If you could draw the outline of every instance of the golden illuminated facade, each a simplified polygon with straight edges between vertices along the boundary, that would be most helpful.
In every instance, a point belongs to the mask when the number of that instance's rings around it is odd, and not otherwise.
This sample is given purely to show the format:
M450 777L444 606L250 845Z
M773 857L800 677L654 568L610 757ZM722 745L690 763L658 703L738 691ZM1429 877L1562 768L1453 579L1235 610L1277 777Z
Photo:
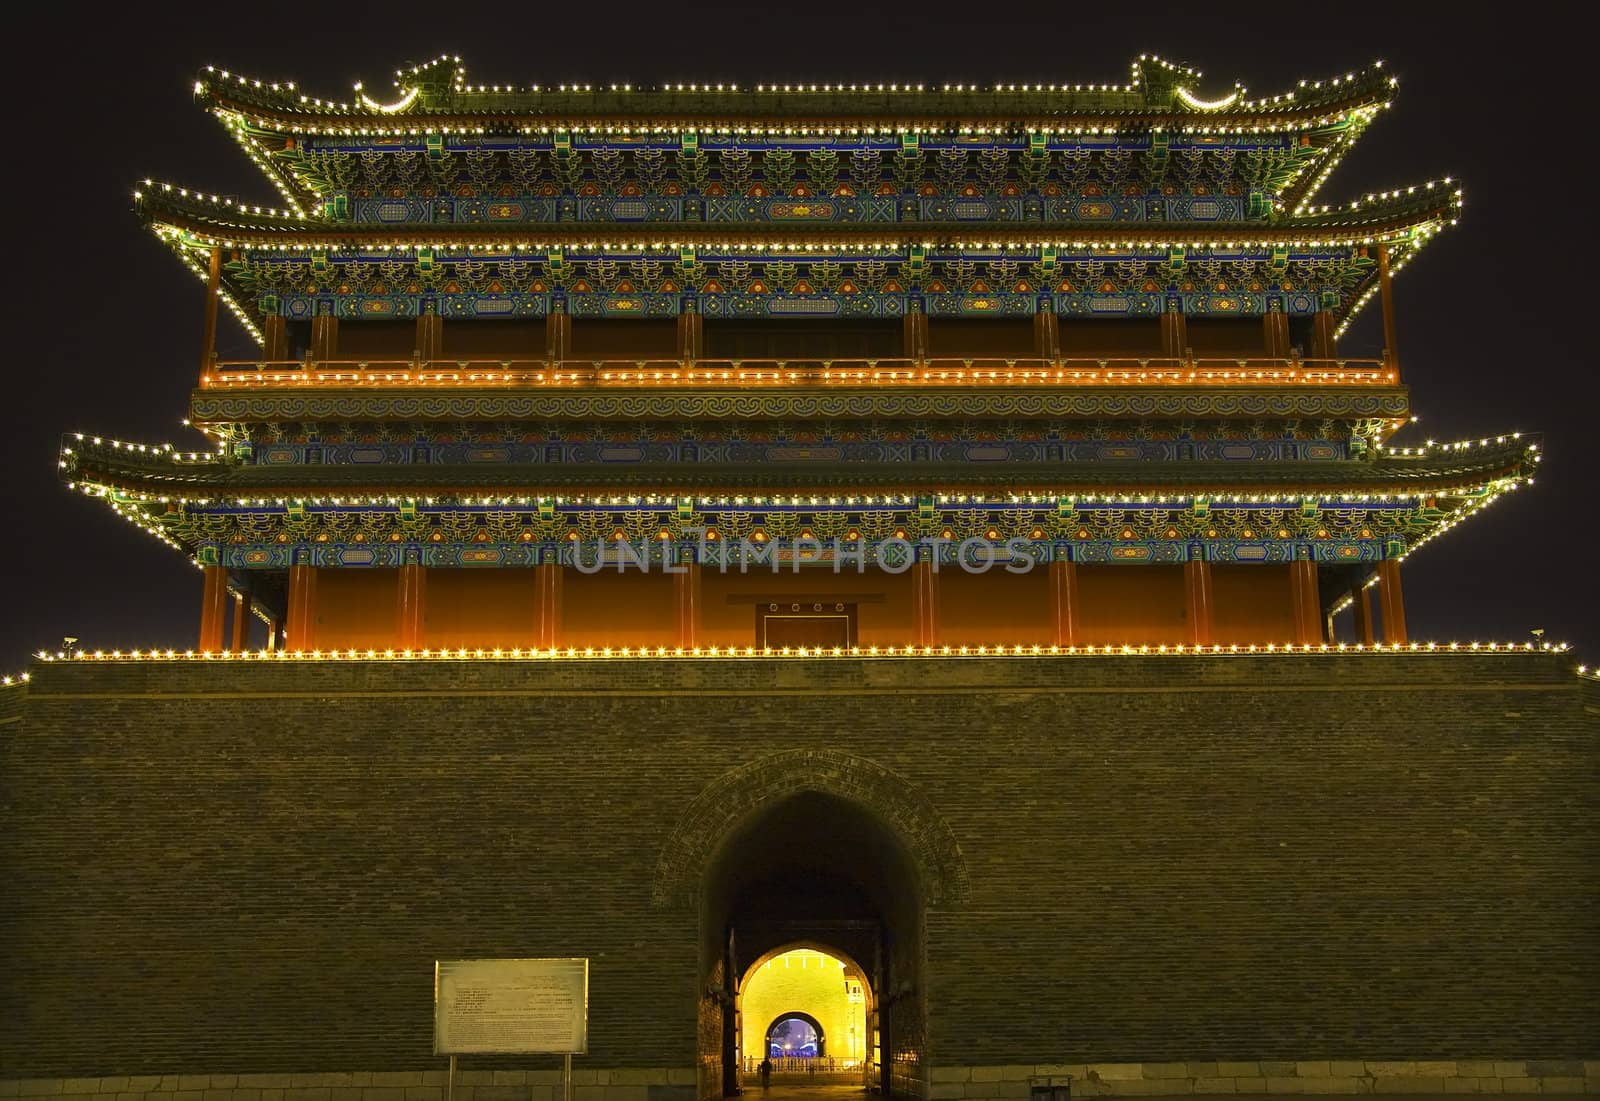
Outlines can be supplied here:
M282 85L207 69L195 91L280 192L281 210L146 181L137 208L152 230L208 283L204 348L189 417L215 445L196 454L71 437L61 458L65 479L192 556L205 574L199 648L245 650L252 616L267 622L267 645L297 651L532 651L1317 645L1336 639L1334 614L1353 608L1349 641L1407 640L1398 563L1421 544L1527 479L1538 449L1521 437L1409 452L1384 446L1411 413L1397 355L1389 278L1459 214L1460 193L1446 181L1324 206L1319 189L1394 90L1380 66L1261 99L1203 97L1190 70L1142 57L1120 86L488 87L469 83L457 58L398 73L393 101L328 102ZM1340 352L1337 338L1374 297L1383 309L1385 348L1362 359ZM257 358L223 362L213 351L223 305L261 343Z

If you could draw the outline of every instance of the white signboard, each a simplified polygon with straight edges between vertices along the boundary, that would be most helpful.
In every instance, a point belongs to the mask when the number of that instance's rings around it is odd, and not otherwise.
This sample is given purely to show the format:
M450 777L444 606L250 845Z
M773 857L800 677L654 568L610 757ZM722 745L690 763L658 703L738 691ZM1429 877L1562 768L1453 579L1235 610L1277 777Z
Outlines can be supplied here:
M588 959L491 959L435 962L435 1053L443 1055L472 1054L585 1053L586 1046Z

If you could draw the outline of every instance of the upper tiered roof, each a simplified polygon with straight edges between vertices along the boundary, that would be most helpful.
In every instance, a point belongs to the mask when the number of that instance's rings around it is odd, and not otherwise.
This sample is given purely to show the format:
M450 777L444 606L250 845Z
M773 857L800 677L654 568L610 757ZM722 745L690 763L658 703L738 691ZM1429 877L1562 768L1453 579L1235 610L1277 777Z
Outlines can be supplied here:
M450 316L473 316L484 295L500 315L540 315L576 286L571 312L675 313L678 290L732 296L787 291L782 266L798 260L806 293L844 299L873 279L897 293L994 296L982 309L1019 313L1028 294L1056 294L1059 313L1149 312L1157 295L1182 294L1184 311L1258 314L1281 289L1291 313L1333 308L1344 325L1377 288L1371 246L1386 246L1394 271L1459 214L1461 195L1447 178L1328 207L1310 201L1348 148L1389 100L1397 82L1379 65L1258 98L1239 86L1217 96L1193 70L1145 55L1122 84L1066 85L723 83L524 86L473 84L457 56L397 70L392 93L328 100L296 87L209 68L196 80L196 96L229 128L287 201L283 210L149 180L136 192L140 215L198 274L207 249L228 249L222 296L248 329L260 308L300 317L314 305L302 288L341 298L340 316L413 316L434 293L451 296ZM963 301L930 302L928 312L964 312ZM480 260L511 263L486 275ZM611 279L617 261L639 269ZM308 255L321 278L303 278ZM884 314L907 306L884 300Z
M1156 133L1207 139L1282 139L1287 154L1274 181L1281 202L1291 207L1306 203L1361 132L1389 102L1397 81L1377 63L1364 70L1301 84L1275 95L1253 98L1238 84L1221 96L1200 94L1201 73L1143 55L1124 84L813 83L807 82L670 84L652 88L627 84L490 85L470 83L459 57L446 56L396 72L393 93L375 98L358 85L351 100L341 101L309 95L292 82L266 81L209 67L195 81L196 96L226 125L293 206L310 208L330 189L301 155L307 139L423 139L431 135L595 135L634 141L682 135L809 139L925 135L930 139L1102 137Z

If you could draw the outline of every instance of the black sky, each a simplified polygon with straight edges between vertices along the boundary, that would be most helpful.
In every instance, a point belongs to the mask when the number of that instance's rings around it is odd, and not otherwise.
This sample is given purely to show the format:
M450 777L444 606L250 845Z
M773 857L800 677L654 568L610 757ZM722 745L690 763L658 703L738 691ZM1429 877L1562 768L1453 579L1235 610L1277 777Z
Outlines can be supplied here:
M194 645L201 579L185 558L56 482L55 453L63 430L199 448L201 438L180 426L199 353L202 286L132 215L132 185L147 175L271 206L277 194L190 95L195 73L206 63L266 79L293 80L312 95L346 99L357 79L378 91L398 64L455 52L482 83L730 81L1121 82L1141 51L1201 68L1206 94L1240 82L1265 95L1383 59L1402 81L1394 108L1373 126L1321 195L1328 202L1448 175L1467 188L1463 224L1436 239L1396 281L1400 353L1419 423L1395 444L1542 431L1548 456L1535 486L1514 493L1406 561L1405 590L1413 639L1528 639L1531 628L1577 646L1577 660L1600 661L1594 477L1597 429L1591 274L1596 250L1589 127L1594 73L1585 38L1553 4L1487 8L1406 4L958 4L638 5L578 1L518 5L130 5L116 10L57 4L10 27L7 63L8 315L3 564L9 590L0 627L0 672L20 671L29 652L74 634L89 648ZM1375 354L1382 343L1374 307L1341 344L1350 355ZM223 312L222 358L245 358L254 347Z

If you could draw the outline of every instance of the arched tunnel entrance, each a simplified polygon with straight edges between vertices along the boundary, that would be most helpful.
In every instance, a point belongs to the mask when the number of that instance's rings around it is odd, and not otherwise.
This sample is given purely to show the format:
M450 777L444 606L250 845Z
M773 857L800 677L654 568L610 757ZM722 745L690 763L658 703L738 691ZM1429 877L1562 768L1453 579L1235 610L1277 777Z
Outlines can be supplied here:
M857 1086L877 1084L871 1076L868 1024L875 1003L873 988L862 966L836 949L813 943L788 945L764 954L745 968L737 983L735 1009L740 1025L741 1080L746 1087L760 1082L760 1065L766 1060L775 1085L853 1084Z
M702 975L721 1012L701 1030L702 1061L720 1061L724 1097L741 1092L741 1066L748 1055L758 1063L763 1053L747 1051L740 986L750 980L758 966L800 946L847 965L837 970L860 975L863 1003L863 1031L856 1080L890 1095L915 1093L924 1034L923 932L924 894L913 859L891 826L859 803L820 791L800 790L765 803L746 816L723 841L703 876L701 901Z
M796 1009L782 1012L763 1032L762 1041L767 1059L819 1060L826 1058L826 1033L820 1022L810 1014ZM739 1016L744 1019L750 1011L748 1005L741 1004ZM746 1036L744 1048L747 1053L752 1049ZM746 1065L752 1057L746 1054Z

